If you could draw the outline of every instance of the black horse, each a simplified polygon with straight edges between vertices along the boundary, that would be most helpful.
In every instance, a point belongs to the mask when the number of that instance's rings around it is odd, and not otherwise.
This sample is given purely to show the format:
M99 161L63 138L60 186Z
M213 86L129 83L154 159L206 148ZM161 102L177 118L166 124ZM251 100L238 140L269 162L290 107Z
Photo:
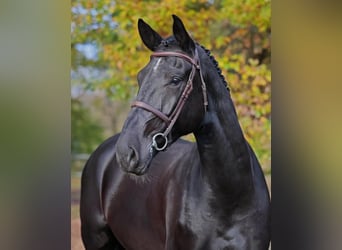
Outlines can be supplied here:
M270 238L270 198L261 168L253 150L245 139L239 123L229 90L215 60L206 49L193 41L179 18L174 15L173 36L164 39L142 20L138 21L138 29L143 42L152 52L151 60L138 74L139 91L121 133L110 138L97 148L88 161L83 171L80 209L82 238L86 249L174 250L189 250L268 249ZM189 133L195 133L196 143L188 142L178 138Z

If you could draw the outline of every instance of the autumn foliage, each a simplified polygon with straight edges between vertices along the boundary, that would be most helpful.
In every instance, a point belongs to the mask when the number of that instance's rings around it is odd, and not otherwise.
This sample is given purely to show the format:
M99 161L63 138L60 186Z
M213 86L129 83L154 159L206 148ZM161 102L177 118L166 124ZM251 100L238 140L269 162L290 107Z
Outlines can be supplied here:
M136 74L148 62L150 53L143 45L138 35L137 24L138 18L142 18L163 36L170 36L172 29L172 20L171 15L175 14L181 18L193 39L210 50L215 57L227 81L246 137L256 151L265 170L270 171L271 111L271 73L270 69L271 49L270 0L223 0L219 1L211 0L204 1L182 0L175 1L171 0L160 1L150 0L146 1L108 0L72 0L72 68L75 73L82 67L97 69L99 77L94 77L80 81L88 88L93 90L100 89L106 90L108 96L115 98L127 99L136 93ZM97 52L95 58L87 58L77 46L83 44L91 44Z

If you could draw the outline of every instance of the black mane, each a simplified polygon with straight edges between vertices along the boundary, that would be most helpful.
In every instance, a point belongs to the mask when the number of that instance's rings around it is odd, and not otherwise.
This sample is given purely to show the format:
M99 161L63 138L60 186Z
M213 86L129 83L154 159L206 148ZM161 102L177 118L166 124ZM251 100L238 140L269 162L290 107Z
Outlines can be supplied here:
M230 90L227 82L225 79L225 78L222 73L222 70L221 70L217 61L213 55L212 55L210 50L204 47L203 45L197 44L198 45L204 50L210 59L211 61L214 65L217 71L217 72L222 80L223 84L224 84L228 91Z

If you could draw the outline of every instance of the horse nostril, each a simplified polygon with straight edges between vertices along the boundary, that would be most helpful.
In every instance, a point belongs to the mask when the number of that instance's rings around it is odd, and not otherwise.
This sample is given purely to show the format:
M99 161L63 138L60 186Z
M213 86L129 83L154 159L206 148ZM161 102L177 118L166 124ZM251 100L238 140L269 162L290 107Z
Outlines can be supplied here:
M138 154L135 148L131 146L129 146L127 157L127 161L130 168L131 169L136 167L138 163L138 159L139 160Z

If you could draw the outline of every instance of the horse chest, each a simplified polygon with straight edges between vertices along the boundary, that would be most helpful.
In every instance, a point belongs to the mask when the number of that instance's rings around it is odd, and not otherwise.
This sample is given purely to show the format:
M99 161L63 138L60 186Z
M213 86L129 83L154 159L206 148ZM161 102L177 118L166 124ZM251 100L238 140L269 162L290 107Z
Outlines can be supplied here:
M125 247L125 249L137 249L142 250L163 249L165 234L165 228L163 224L164 219L162 215L161 206L157 204L149 202L149 198L147 194L151 191L148 185L136 185L136 188L132 189L123 189L118 193L114 195L109 208L108 221L113 232Z
M218 250L229 250L260 249L259 235L255 228L253 216L245 215L245 212L239 211L230 212L218 203L211 202L212 195L208 188L204 185L198 192L193 192L183 193L183 199L177 209L179 212L173 220L174 224L170 225L173 230L168 239L171 243L172 247L166 249L178 249L209 250L207 249Z
M173 248L169 248L183 250L189 249L198 250L241 250L262 249L256 236L253 231L247 226L245 222L230 224L219 220L207 213L201 217L195 216L186 223L178 223L175 233Z

